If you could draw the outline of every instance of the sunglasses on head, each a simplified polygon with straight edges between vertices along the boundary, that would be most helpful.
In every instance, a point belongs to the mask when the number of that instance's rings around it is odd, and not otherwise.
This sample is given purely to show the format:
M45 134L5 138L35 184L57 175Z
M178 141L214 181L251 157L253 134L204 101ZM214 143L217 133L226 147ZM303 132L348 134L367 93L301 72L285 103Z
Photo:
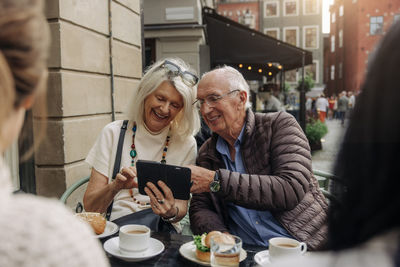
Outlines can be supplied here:
M182 80L185 84L189 86L193 86L197 84L198 80L198 77L192 73L187 71L182 71L180 67L172 62L167 60L166 60L159 66L161 67L168 71L168 74L171 75L176 76L180 76Z

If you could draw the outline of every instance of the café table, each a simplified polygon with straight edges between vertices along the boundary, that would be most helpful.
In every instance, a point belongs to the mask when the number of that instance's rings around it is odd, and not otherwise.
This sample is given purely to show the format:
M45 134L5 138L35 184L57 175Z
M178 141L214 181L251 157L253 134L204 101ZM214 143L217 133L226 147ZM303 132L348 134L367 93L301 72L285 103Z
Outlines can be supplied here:
M163 233L157 232L152 232L151 237L157 239L163 243L166 249L160 254L152 258L145 261L137 262L126 262L110 255L108 255L109 262L112 267L141 266L158 266L162 267L167 266L202 266L198 264L188 260L181 256L179 252L179 249L181 245L193 240L192 236L183 235L177 234ZM258 266L254 260L254 256L257 252L267 249L261 246L257 246L243 245L243 249L247 251L247 258L240 263L241 267L249 267ZM102 239L101 242L104 243L108 238L114 237L118 235L118 232L116 234L107 238Z

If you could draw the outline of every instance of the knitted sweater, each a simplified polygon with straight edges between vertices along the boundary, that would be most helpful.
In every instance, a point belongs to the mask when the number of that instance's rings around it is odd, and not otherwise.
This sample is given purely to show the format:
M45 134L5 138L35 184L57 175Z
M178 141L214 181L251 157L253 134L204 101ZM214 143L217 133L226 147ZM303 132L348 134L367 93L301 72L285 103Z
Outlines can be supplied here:
M26 194L12 195L11 182L8 169L0 155L0 210L1 214L0 219L0 266L15 267L33 266L38 267L44 266L61 267L83 266L88 267L92 266L97 267L109 266L108 262L98 240L93 237L90 227L77 219L60 203L56 201Z

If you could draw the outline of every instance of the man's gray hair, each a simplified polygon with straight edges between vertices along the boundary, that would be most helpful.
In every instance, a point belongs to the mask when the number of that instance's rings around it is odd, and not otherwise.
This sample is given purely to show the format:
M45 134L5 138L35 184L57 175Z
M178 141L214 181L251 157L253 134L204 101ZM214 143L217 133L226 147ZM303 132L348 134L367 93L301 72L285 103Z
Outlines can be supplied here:
M197 90L197 86L189 86L184 83L179 75L175 76L169 74L162 66L165 60L167 60L179 66L182 71L189 71L194 74L197 74L184 61L178 58L168 58L159 61L148 67L138 86L133 91L125 113L129 119L134 121L139 125L144 123L144 102L147 96L154 92L164 81L169 81L183 98L183 109L179 112L171 123L171 132L183 138L191 136L197 133L200 128L200 119L197 109L191 104L196 100Z
M246 81L243 76L239 71L232 67L225 65L220 67L219 67L203 74L202 79L211 73L216 73L223 76L227 81L229 83L229 87L230 91L236 90L238 89L242 91L246 91L247 93L246 108L252 107L249 101L248 100L250 96L250 91L248 83Z

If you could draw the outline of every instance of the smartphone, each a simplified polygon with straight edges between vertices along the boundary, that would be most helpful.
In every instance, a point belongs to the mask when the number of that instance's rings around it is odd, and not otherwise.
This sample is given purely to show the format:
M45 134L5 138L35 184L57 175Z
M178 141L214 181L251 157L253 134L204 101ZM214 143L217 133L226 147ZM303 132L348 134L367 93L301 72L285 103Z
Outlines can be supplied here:
M190 198L191 176L191 172L190 168L160 163L160 162L144 160L138 160L136 163L138 184L139 194L147 195L144 190L147 182L151 182L158 187L161 192L163 192L161 188L156 184L159 180L163 181L171 190L175 199L187 200Z

